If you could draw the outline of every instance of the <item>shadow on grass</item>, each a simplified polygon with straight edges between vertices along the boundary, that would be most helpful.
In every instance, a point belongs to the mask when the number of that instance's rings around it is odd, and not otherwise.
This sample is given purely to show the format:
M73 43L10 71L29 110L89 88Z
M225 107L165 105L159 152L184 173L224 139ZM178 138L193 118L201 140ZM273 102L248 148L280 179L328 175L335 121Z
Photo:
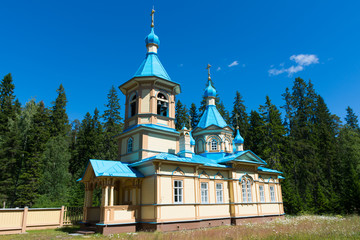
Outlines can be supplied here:
M66 226L61 228L57 228L56 231L58 231L66 233L75 233L80 230L80 226L76 225L72 226Z

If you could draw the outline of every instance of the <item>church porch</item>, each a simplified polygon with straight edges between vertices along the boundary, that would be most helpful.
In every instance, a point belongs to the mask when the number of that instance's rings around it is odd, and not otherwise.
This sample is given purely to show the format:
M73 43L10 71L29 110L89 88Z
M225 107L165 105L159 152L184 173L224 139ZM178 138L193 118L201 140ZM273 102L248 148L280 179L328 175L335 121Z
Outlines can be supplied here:
M116 232L135 232L136 228L136 222L140 215L138 205L140 201L140 197L141 179L137 178L117 177L98 177L86 182L84 180L85 188L84 207L83 216L82 229L92 230L107 235ZM98 206L93 206L96 201Z

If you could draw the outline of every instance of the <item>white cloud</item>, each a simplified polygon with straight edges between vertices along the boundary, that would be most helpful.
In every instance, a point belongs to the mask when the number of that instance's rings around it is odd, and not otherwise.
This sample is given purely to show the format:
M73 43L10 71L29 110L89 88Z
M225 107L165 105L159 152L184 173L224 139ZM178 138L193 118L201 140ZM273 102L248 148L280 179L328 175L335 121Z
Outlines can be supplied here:
M215 70L218 71L222 70L221 69L221 67L219 67Z
M298 55L292 55L290 58L290 60L294 61L301 66L307 66L311 64L314 64L319 63L319 60L317 56L313 54L300 54Z
M293 65L288 68L284 68L284 62L279 65L283 68L279 69L273 68L273 65L271 65L270 70L268 70L269 75L271 76L275 75L279 75L283 73L288 73L289 78L293 74L304 70L304 66L308 66L312 64L316 64L319 63L319 59L316 55L312 54L300 54L298 55L291 55L290 60L295 62L296 64L297 65Z
M232 62L232 63L227 66L230 67L231 67L239 65L238 61L236 61Z

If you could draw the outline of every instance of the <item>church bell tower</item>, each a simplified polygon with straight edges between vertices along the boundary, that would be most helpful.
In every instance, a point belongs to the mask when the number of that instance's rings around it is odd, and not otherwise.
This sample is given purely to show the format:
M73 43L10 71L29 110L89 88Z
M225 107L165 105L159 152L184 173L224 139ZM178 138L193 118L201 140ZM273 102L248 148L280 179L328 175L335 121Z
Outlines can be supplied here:
M165 152L176 153L178 150L178 142L179 134L175 129L175 95L180 94L180 85L172 81L158 58L158 50L160 43L159 37L154 33L154 10L151 11L151 32L145 39L147 51L145 58L133 77L119 87L122 93L126 96L124 129L123 133L119 135L119 157L121 161L126 161L131 162L140 160L160 152Z

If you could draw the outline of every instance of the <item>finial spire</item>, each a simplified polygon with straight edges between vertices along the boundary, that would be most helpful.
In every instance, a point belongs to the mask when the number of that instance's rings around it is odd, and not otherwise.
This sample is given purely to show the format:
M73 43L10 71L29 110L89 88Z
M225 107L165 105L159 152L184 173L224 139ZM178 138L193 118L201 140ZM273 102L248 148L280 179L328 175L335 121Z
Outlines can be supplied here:
M208 80L211 80L210 71L211 66L212 65L208 64L206 69L208 69Z
M155 14L154 6L151 12L151 16L150 14L151 18L151 26L153 29L154 25L154 12Z
M237 123L236 129L239 129L239 125L238 121L239 115L237 112L235 115L236 121L236 125Z

